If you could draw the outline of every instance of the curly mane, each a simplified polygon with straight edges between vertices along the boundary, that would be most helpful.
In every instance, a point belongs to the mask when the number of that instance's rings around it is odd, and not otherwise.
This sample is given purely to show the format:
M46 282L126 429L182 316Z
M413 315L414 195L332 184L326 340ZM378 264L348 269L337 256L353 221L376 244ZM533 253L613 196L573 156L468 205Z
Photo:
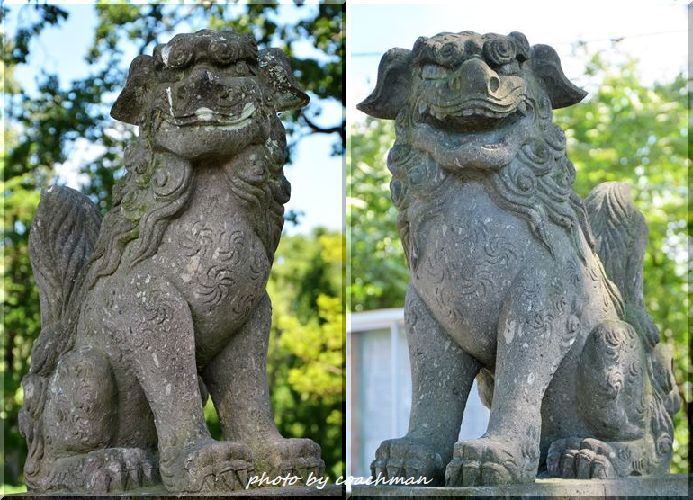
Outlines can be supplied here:
M129 265L134 265L154 254L171 219L175 217L190 199L194 187L192 171L192 165L187 161L165 152L154 152L146 140L140 139L126 150L125 157L126 174L117 183L113 191L114 205L104 218L96 246L88 267L85 289L91 289L101 277L114 273L122 263L124 250L130 242L137 240L135 249L129 256Z
M140 139L125 151L126 174L118 181L113 192L114 206L104 217L94 252L88 264L84 290L91 289L100 278L112 274L123 264L133 266L156 253L164 233L170 221L184 209L195 188L193 168L190 162L165 151L155 151L146 139ZM286 150L285 134L280 119L273 121L270 136L261 148L267 165L267 179L259 186L240 186L229 181L229 188L249 209L249 213L254 219L254 227L265 248L268 259L272 260L282 232L284 207L290 196L290 185L283 173ZM126 247L133 241L135 248L127 254L128 262L123 261Z
M494 201L502 208L513 211L526 220L533 235L553 254L554 250L548 227L549 222L566 231L571 241L577 257L586 264L586 252L596 256L596 245L584 201L573 190L576 173L574 166L567 157L565 136L562 130L552 122L552 110L539 106L534 98L528 96L528 101L536 111L533 127L535 132L518 147L515 157L506 165L480 175L478 171L470 171L467 175L476 178L484 183ZM418 243L409 226L415 226L439 213L445 198L439 194L439 188L444 185L450 173L436 166L432 155L412 145L408 131L413 123L411 109L397 117L397 138L388 156L388 167L392 174L391 190L393 201L398 210L398 225L406 256L416 266ZM619 315L623 316L623 299L619 290L609 279L601 263L597 260L598 273ZM415 212L412 219L408 209L413 195L428 200L428 210ZM427 178L427 189L422 191L413 186L412 176Z

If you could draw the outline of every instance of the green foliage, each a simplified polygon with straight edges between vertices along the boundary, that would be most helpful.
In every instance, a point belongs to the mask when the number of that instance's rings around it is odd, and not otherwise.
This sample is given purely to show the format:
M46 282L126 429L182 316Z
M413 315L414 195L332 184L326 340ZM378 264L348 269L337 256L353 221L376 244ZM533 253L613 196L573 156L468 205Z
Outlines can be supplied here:
M577 168L576 191L584 198L597 183L608 181L630 182L635 202L646 218L650 233L644 266L645 304L661 332L663 341L673 346L675 375L684 401L682 409L675 417L675 436L672 472L688 472L688 450L687 403L690 399L690 382L687 375L688 332L687 321L688 306L686 232L690 224L687 208L688 134L686 81L682 75L669 83L644 86L638 81L635 60L610 68L600 56L593 56L586 73L597 79L598 91L584 103L556 111L555 120L566 132L569 157ZM351 264L350 310L355 311L386 307L402 307L408 275L396 227L396 212L389 200L389 175L385 163L386 154L394 139L393 128L390 122L366 120L352 129L350 136L348 220Z
M322 445L323 457L326 462L328 474L334 479L345 473L345 464L341 440L344 420L343 407L345 400L345 332L342 290L344 264L343 249L344 243L342 235L317 229L310 237L300 235L283 238L280 243L268 288L273 304L273 318L268 360L268 375L272 389L275 418L281 431L288 435L309 437L320 443L329 443L329 447Z
M397 211L390 199L389 190L390 174L385 165L386 154L394 141L394 128L391 122L378 121L368 118L364 125L356 125L351 131L347 156L347 163L350 167L347 172L348 197L347 202L347 226L349 233L349 260L350 265L349 296L351 312L390 307L401 307L408 280L408 269L397 228Z
M125 82L129 60L138 53L151 53L155 45L172 37L175 32L205 29L233 29L254 34L260 47L282 47L292 56L297 78L305 89L319 97L308 109L285 116L290 147L311 133L335 134L335 154L344 152L344 120L323 128L313 123L327 102L344 106L345 98L342 80L345 45L343 25L344 11L341 5L294 7L270 3L245 5L168 3L140 5L117 2L100 2L92 7L36 5L2 6L3 18L12 10L21 10L16 31L3 36L3 115L6 125L2 154L3 226L3 322L2 365L4 392L2 413L5 454L3 467L6 483L19 484L26 451L25 444L17 429L17 414L22 402L21 379L27 371L31 345L40 330L39 302L28 259L28 230L38 203L38 191L53 181L55 165L73 159L78 139L100 147L100 155L82 167L90 181L82 188L106 211L111 205L111 189L122 172L122 152L135 129L114 122L109 116L110 106ZM91 46L87 51L88 75L70 82L61 81L55 73L35 70L37 91L30 94L12 76L17 65L31 65L36 38L46 29L60 29L63 21L87 8L94 8L97 20ZM323 448L328 468L335 473L341 470L341 404L333 397L315 398L315 390L326 390L334 382L333 374L313 376L322 385L314 387L304 384L303 373L287 374L283 386L274 391L290 395L278 413L282 431L293 437L304 431L291 422L318 422L317 427L306 430L306 435L316 438ZM298 353L323 363L319 372L331 362L342 371L335 357L322 353L333 349L335 331L327 326L338 320L338 315L322 297L338 297L331 287L342 278L326 261L298 252L291 259L305 263L302 281L291 282L302 298L301 326L314 327L307 316L321 314L320 331L332 340L317 351ZM299 357L286 346L273 350L270 369L287 361L296 370ZM275 312L295 313L275 297ZM311 48L304 57L297 58L298 46ZM297 414L301 399L311 402ZM282 17L282 9L294 9L286 19ZM295 214L286 217L295 220Z

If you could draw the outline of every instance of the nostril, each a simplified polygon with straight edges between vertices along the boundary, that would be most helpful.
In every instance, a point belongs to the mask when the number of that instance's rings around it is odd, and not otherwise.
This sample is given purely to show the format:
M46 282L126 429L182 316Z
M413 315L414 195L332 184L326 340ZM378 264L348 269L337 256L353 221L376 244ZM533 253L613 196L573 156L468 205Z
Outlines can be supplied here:
M498 90L500 85L500 81L498 77L496 76L491 76L489 80L489 88L490 92L494 93Z

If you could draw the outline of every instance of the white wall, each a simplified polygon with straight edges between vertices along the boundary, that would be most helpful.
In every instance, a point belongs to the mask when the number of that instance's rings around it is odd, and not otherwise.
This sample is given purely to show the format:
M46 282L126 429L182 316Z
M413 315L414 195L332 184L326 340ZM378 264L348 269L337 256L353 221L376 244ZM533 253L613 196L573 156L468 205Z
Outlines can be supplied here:
M348 388L347 405L347 473L353 476L370 476L369 467L376 449L383 440L402 436L407 432L409 412L411 405L411 382L407 340L403 325L403 309L389 309L351 314L347 329ZM488 421L489 410L481 405L475 385L469 396L459 439L476 438L485 432Z

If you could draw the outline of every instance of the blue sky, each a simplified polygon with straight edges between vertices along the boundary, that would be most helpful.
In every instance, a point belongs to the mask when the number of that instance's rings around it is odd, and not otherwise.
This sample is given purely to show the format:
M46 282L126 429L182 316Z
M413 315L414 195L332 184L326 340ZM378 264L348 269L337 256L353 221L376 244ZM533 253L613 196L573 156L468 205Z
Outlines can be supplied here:
M294 163L285 168L285 173L292 185L292 199L286 204L287 209L302 211L301 224L296 227L287 225L287 233L308 233L313 227L343 228L343 158L330 155L334 142L340 139L335 135L315 134L301 140L294 152ZM45 30L38 40L32 41L29 64L17 67L14 76L28 91L35 91L35 77L43 70L49 73L57 73L64 86L74 79L83 77L90 72L83 59L92 41L96 19L93 6L88 1L77 5L62 6L70 13L69 19L58 27ZM100 154L100 149L82 138L75 143L68 163L56 167L61 182L77 188L85 179L77 174L79 167ZM11 37L18 23L31 16L32 7L20 7L19 2L7 1L12 10L5 23L5 32ZM322 101L322 114L314 120L320 125L332 125L341 121L342 108L340 103ZM286 21L298 18L314 7L297 8L291 5L281 7L279 15ZM314 54L314 50L308 43L293 46L298 57L307 57ZM137 54L131 49L128 55L132 58ZM236 5L230 9L239 9Z

